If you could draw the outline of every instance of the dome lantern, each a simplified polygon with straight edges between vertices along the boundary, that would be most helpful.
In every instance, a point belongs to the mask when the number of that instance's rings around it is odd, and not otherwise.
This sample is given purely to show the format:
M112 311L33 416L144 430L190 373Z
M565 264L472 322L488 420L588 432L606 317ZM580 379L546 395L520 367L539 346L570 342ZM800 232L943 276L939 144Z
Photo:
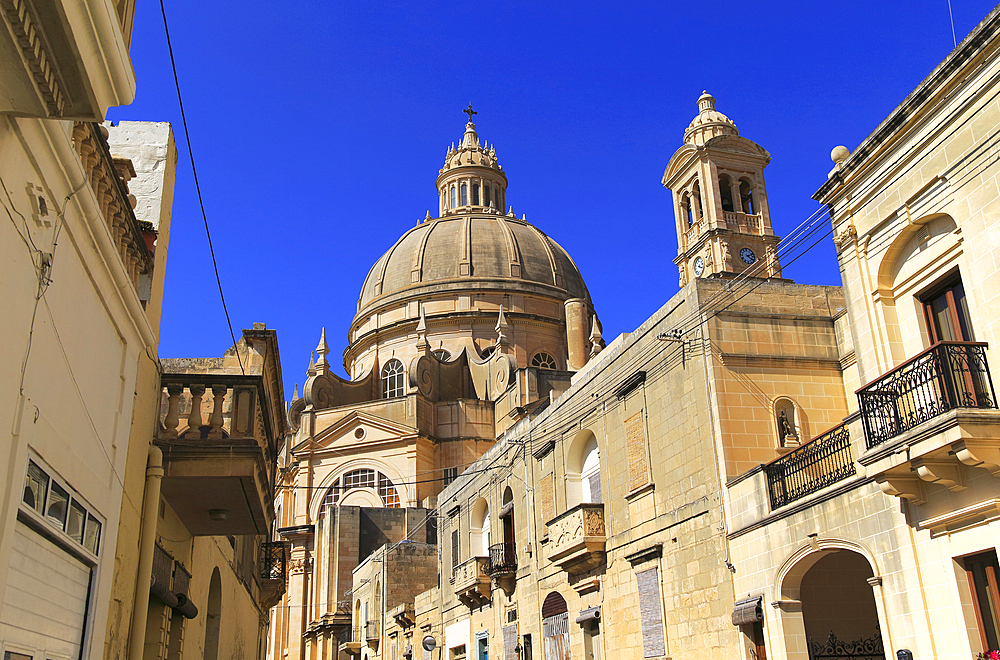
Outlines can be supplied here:
M495 150L481 144L472 117L476 113L470 105L465 111L469 116L462 139L457 148L453 145L447 150L445 161L437 179L437 187L439 199L439 215L443 217L463 212L492 213L503 213L507 180L497 160Z

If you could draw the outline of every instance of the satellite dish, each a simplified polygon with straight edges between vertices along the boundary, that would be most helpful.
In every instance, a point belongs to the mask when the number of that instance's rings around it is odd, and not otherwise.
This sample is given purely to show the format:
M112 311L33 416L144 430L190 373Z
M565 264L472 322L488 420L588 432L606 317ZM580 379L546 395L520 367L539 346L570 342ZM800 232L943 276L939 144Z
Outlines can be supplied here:
M436 639L432 636L429 635L424 637L422 641L422 645L423 649L429 652L434 650L436 647Z

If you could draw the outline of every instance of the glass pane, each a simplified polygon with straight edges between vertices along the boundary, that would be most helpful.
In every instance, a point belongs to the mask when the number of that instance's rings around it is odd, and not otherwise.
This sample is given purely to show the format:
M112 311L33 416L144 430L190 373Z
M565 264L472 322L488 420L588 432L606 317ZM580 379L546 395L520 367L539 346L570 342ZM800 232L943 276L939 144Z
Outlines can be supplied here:
M99 549L101 527L101 523L91 515L88 514L88 519L85 530L84 541L84 547L93 554L97 556Z
M62 530L65 525L69 496L68 492L57 483L53 482L50 487L46 516Z
M69 536L78 542L83 544L83 536L85 523L87 514L85 508L75 500L73 500L70 507L67 528L67 532Z
M930 303L932 314L938 335L940 341L956 341L957 339L951 320L951 316L946 295L947 294L943 294L933 299Z
M976 341L971 331L972 327L966 298L963 285L959 283L952 290L955 303L957 307L957 315L959 320L961 333L961 339L965 341Z
M49 478L35 463L29 461L22 500L27 505L39 512L43 514L44 500Z
M4 656L4 660L33 660L31 655L24 654L11 651L6 651Z

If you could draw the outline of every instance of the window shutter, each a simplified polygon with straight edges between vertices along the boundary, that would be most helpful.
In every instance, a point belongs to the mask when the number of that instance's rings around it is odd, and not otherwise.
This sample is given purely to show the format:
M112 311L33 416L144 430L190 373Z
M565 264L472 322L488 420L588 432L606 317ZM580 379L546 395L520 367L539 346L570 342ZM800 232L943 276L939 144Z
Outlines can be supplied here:
M603 502L601 488L600 472L599 470L589 475L590 495L590 501L593 503L599 503Z
M504 660L519 660L516 650L518 639L516 623L502 628L504 655Z
M540 489L541 506L543 518L543 523L547 523L555 517L554 510L554 479L552 473L548 473L540 481Z
M636 574L637 579L644 653L644 658L665 656L665 645L657 568L655 567Z
M648 483L648 472L642 414L642 409L634 415L626 420L626 433L627 453L629 468L629 491L634 490Z
M452 569L454 570L459 564L459 531L455 529L452 533L452 543L451 541L452 549Z

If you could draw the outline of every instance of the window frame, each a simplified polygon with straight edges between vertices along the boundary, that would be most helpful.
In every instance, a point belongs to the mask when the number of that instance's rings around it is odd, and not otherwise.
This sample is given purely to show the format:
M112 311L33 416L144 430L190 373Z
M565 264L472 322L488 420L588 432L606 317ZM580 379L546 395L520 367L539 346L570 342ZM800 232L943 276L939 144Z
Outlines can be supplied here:
M976 617L976 622L982 645L984 651L995 650L991 647L980 604L981 597L988 601L992 601L994 608L992 619L993 635L998 647L1000 647L1000 621L998 615L998 609L1000 609L1000 588L998 588L997 574L1000 570L996 550L995 549L962 557L962 566L965 571L969 583L970 593ZM977 585L973 569L969 564L982 562L985 566L987 593L981 594Z
M398 398L406 394L405 378L406 374L406 370L401 360L397 358L392 358L383 366L380 373L382 384L382 399Z

